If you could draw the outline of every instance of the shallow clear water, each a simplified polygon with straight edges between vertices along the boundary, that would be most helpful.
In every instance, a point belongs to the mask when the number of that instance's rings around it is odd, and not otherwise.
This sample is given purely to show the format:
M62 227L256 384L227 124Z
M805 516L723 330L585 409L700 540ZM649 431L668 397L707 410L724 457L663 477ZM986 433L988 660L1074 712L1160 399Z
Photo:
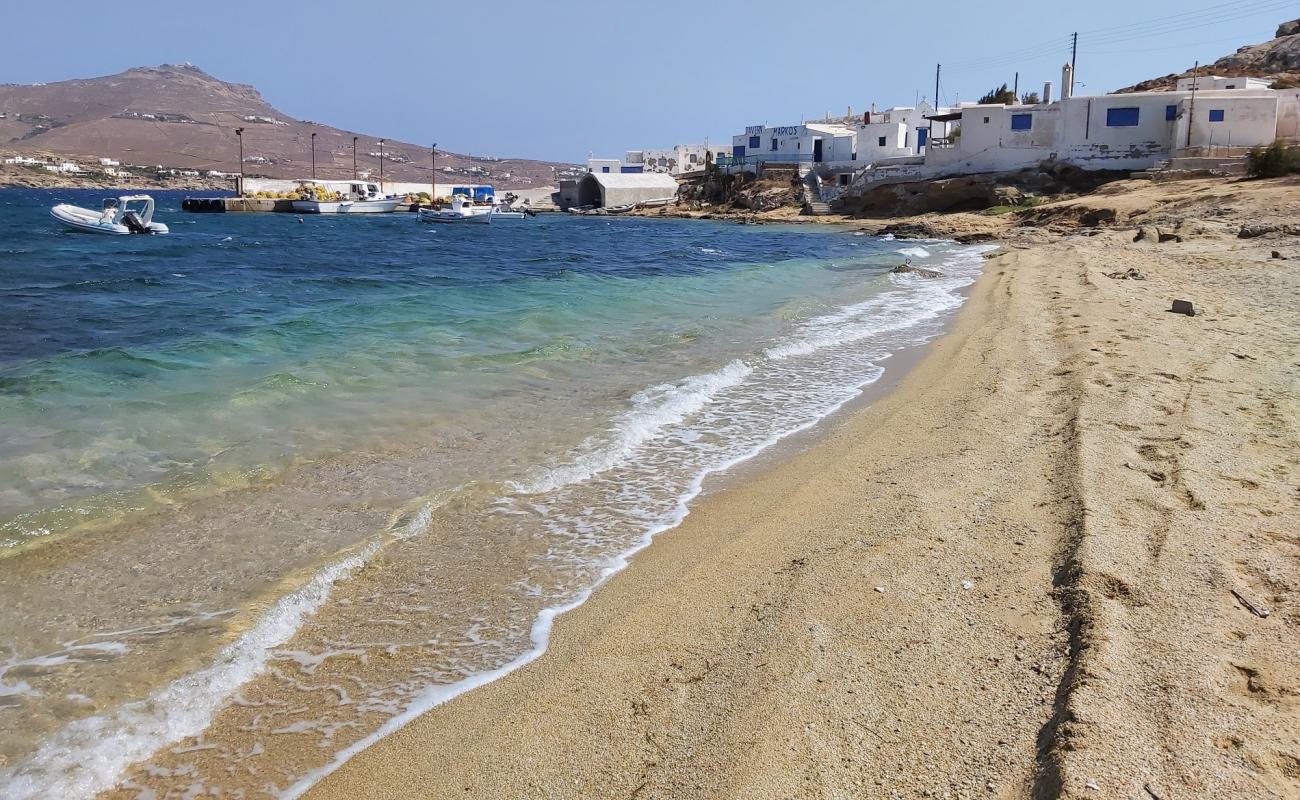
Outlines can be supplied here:
M492 226L424 226L404 214L359 218L179 214L179 196L159 192L159 218L173 227L166 237L106 237L60 231L45 211L57 201L98 205L98 195L72 192L0 191L0 557L0 778L9 796L85 796L125 778L128 795L192 786L292 795L343 753L417 712L540 652L554 611L578 601L653 534L678 522L705 478L822 419L879 376L890 353L936 335L979 268L979 252L930 242L905 255L943 268L950 277L931 281L885 274L905 245L822 227L550 216Z

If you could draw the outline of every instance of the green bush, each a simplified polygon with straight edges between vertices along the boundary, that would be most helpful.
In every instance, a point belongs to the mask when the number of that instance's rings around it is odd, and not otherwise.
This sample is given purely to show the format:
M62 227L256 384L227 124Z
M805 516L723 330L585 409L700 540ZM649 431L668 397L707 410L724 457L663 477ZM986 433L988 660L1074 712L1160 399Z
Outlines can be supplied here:
M1251 178L1272 178L1300 172L1300 147L1288 147L1280 141L1276 141L1270 145L1253 147L1249 153L1247 171Z

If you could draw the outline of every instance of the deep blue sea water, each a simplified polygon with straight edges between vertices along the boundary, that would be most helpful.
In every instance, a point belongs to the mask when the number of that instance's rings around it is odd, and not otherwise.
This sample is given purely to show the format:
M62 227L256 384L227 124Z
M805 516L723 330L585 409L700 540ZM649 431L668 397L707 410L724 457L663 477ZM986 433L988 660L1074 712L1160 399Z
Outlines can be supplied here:
M882 241L840 228L551 215L487 226L425 226L408 213L359 217L180 213L180 193L154 192L168 236L111 237L64 231L46 212L57 201L99 207L101 192L0 190L0 554L0 754L12 767L0 777L7 796L85 796L124 779L141 791L166 789L177 760L156 748L199 735L215 720L242 728L258 745L182 759L186 785L293 795L333 759L479 678L540 653L553 610L579 601L656 532L677 524L705 478L822 419L879 377L891 352L937 335L979 268L979 252L943 244ZM904 257L940 266L949 276L933 282L886 273ZM278 698L285 711L244 720L236 696ZM347 681L349 701L323 704L303 684ZM148 774L129 766L153 758Z

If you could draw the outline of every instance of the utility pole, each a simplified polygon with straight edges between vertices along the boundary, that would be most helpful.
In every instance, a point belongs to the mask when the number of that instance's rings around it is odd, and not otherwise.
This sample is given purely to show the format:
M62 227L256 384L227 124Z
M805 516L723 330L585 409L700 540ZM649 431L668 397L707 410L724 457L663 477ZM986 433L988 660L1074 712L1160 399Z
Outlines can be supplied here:
M1072 36L1071 74L1071 80L1074 81L1077 75L1077 64L1076 66L1077 56L1078 34L1076 31ZM1073 86L1068 87L1068 95L1073 96Z
M1019 75L1018 71L1015 72L1014 81L1013 93L1017 99L1020 97L1018 90Z
M934 98L934 113L938 114L939 103L940 81L940 77L941 65L936 63L935 93Z
M312 180L315 181L317 176L316 173L316 151L315 153L316 132L311 132L311 152L312 174Z
M353 172L353 179L354 181L358 180L357 157L357 147L358 137L354 136L352 140Z
M244 163L242 139L244 128L240 127L235 130L239 145L239 181L237 191L241 198L244 194Z
M1194 123L1194 108L1195 98L1198 82L1198 77L1199 61L1196 60L1193 71L1193 80L1189 104L1187 124L1187 128L1186 147L1191 148L1192 130Z

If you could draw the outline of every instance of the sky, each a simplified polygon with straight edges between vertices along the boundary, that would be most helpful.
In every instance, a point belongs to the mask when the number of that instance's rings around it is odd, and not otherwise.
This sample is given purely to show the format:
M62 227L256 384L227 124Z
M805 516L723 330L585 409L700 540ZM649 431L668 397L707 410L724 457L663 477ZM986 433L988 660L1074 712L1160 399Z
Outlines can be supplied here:
M1045 80L1059 87L1061 66L1070 56L1070 33L1079 32L1076 94L1097 94L1213 60L1245 44L1268 40L1281 22L1300 16L1300 0L1146 0L1092 0L1074 3L949 0L890 4L848 0L657 1L479 0L472 2L285 2L236 0L163 2L108 7L102 1L64 0L55 16L43 4L5 0L0 30L0 82L33 83L107 75L135 66L190 62L221 79L256 86L273 106L294 117L467 154L579 162L590 155L618 157L626 150L725 140L753 124L785 125L872 106L910 105L934 95L936 62L940 64L940 100L969 101L1020 73L1020 91L1041 90Z

